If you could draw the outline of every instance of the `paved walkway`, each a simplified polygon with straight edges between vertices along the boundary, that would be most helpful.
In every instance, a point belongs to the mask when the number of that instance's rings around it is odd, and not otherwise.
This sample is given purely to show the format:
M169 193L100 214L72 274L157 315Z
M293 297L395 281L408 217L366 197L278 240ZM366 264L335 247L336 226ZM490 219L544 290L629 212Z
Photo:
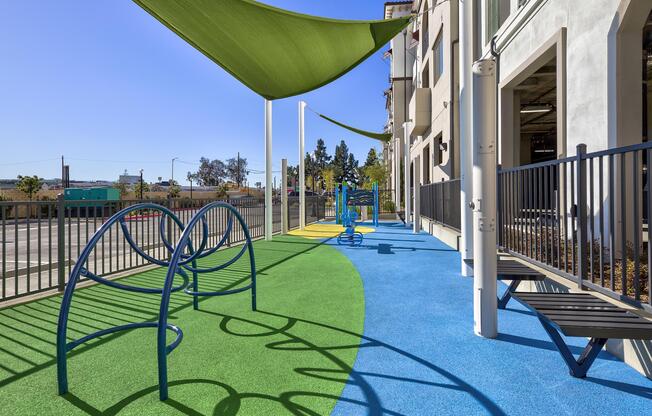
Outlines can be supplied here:
M513 299L506 311L499 311L499 338L493 341L473 335L472 280L459 275L459 254L429 234L414 235L401 224L383 223L375 233L366 235L362 247L339 247L358 269L363 280L365 299L365 315L364 338L348 383L334 411L333 415L461 415L484 414L534 415L627 414L652 410L652 382L606 352L602 352L584 381L571 377L563 361L536 318ZM586 340L572 338L573 352L578 354ZM499 290L506 288L501 282Z

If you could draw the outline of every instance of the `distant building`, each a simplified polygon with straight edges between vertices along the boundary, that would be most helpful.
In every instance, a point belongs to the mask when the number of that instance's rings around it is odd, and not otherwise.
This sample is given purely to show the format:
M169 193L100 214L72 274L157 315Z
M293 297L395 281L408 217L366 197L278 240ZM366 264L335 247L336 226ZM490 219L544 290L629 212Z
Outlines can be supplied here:
M140 182L140 175L129 175L127 170L125 170L123 174L119 176L118 182L123 184L130 185L134 185Z

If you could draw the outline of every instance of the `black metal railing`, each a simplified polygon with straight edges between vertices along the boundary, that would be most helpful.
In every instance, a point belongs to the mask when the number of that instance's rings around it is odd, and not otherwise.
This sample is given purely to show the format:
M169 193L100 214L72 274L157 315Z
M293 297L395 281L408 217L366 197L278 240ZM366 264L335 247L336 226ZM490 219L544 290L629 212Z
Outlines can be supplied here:
M460 232L461 224L461 211L460 206L461 202L460 195L460 185L461 183L459 179L432 183L420 187L420 211L421 215L436 223L446 226Z
M650 295L651 277L648 267L652 262L651 231L647 223L652 205L650 201L651 194L647 190L652 180L652 170L645 168L652 159L652 142L617 148L587 154L584 145L577 146L577 156L524 166L499 170L498 183L498 243L503 250L527 259L577 283L580 288L589 288L621 300L650 309L652 302Z
M127 200L113 201L98 200L68 201L61 198L55 201L34 201L0 202L0 302L49 290L62 290L76 259L96 230L112 215L122 209L144 201L138 200ZM89 258L87 267L92 273L103 276L113 275L148 265L127 243L117 223L102 238ZM154 258L162 259L168 256L159 232L162 219L160 214L144 210L133 214L126 219L126 225L136 244ZM246 197L226 200L241 212L253 239L264 237L265 219L263 198ZM170 199L146 200L170 208L186 224L197 210L216 199ZM306 202L306 222L311 223L325 218L325 198L309 197ZM224 218L209 218L209 234L211 239L220 238L228 220ZM282 208L280 198L275 198L273 204L273 232L277 233L281 231ZM246 237L237 223L226 246L242 243ZM164 225L169 241L176 241L180 236L181 230L169 221ZM291 228L298 227L298 199L295 205L290 202L288 211ZM200 227L197 227L196 244L200 238Z

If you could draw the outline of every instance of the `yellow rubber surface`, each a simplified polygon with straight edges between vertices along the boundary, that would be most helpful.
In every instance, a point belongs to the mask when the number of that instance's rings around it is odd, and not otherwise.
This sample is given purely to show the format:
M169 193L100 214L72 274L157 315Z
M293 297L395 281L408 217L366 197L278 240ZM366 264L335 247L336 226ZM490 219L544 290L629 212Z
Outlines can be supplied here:
M342 226L337 224L312 224L307 226L306 226L304 230L292 230L287 234L298 236L305 237L303 238L319 239L336 237L346 229ZM373 232L376 229L366 226L357 226L355 229L356 231L364 234Z

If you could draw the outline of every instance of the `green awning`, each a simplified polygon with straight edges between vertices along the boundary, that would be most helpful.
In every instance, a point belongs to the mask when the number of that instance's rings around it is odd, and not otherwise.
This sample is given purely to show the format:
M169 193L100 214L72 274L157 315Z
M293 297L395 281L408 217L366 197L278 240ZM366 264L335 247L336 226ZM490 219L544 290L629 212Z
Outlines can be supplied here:
M270 100L288 97L311 91L331 82L352 69L388 42L408 24L409 17L390 20L366 21L350 21L329 19L300 14L269 6L250 0L133 0L166 26L258 94Z
M392 133L376 133L358 129L344 124L321 114L317 113L320 117L332 123L351 131L356 133L367 137L385 142L389 142L392 137Z

